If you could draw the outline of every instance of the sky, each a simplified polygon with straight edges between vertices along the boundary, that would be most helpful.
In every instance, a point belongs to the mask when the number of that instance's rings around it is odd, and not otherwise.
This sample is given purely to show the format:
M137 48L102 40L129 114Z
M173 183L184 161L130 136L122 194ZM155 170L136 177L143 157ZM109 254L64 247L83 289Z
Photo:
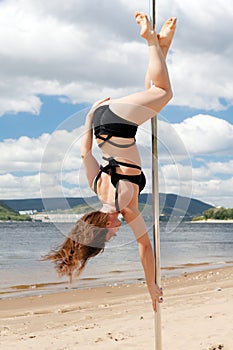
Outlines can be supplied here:
M93 192L89 189L80 157L80 147L84 121L88 109L96 100L107 97L116 98L144 89L144 77L147 66L147 47L140 35L134 19L135 10L150 12L149 1L135 0L55 0L46 1L32 0L0 0L0 7L0 176L0 199L91 196ZM158 2L156 19L158 32L166 18L177 16L177 30L167 60L174 97L158 116L159 170L160 192L173 193L195 198L216 206L233 207L233 67L232 63L233 49L232 33L233 27L232 0L210 0L163 0ZM151 192L151 163L150 122L141 127L137 137L137 143L142 155L142 164L148 179L144 192ZM94 152L98 159L99 153L95 145Z

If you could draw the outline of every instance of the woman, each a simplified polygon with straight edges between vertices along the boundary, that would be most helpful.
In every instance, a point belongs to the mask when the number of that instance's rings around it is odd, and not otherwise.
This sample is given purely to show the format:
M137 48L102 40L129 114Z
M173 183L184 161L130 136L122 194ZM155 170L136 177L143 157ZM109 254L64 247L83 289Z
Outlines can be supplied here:
M139 153L135 141L135 136L139 125L152 118L168 103L172 96L171 87L166 65L165 59L175 31L176 19L172 18L166 21L159 35L157 35L146 15L137 11L134 16L141 28L140 35L148 42L149 58L149 64L146 76L146 90L138 93L114 100L107 98L94 104L86 119L84 135L82 141L81 153L89 185L97 194L103 205L102 210L84 215L77 223L64 243L57 251L53 251L44 258L53 260L59 273L71 276L75 269L80 274L88 259L100 253L104 248L105 242L115 235L122 223L117 219L120 212L133 231L138 243L140 257L144 270L147 284L154 310L156 311L156 301L162 302L162 290L155 284L155 264L154 257L146 226L138 208L138 196L145 185L145 177L141 169L141 163ZM103 153L103 162L101 167L92 154L93 128L97 142Z

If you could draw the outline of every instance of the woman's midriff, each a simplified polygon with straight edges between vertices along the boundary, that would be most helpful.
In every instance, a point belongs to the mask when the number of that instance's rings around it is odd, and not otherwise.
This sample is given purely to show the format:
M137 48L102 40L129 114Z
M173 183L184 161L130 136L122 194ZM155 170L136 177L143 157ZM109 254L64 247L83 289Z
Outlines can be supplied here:
M113 157L115 160L127 163L136 165L141 166L141 161L137 146L135 144L131 146L126 148L122 148L118 147L112 145L107 142L105 142L101 149L102 152L104 157L107 158ZM120 165L120 166L116 168L116 172L120 174L132 175L136 175L140 174L140 170ZM111 141L121 145L129 144L133 142L135 138L130 138L128 139L116 137L111 137ZM107 161L103 160L102 159L102 164L105 165L107 164ZM102 143L100 142L97 140L98 143Z

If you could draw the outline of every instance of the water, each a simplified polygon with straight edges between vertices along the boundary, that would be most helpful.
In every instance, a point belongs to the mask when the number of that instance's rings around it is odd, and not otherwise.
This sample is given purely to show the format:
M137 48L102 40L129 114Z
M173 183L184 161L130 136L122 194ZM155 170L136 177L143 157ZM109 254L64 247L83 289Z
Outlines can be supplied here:
M31 222L5 223L1 222L0 227L0 298L57 291L67 289L67 278L58 278L51 262L39 262L40 257L44 255L51 249L59 245L64 239L65 234L69 232L72 224L59 224ZM161 258L162 276L169 276L206 269L233 265L233 224L183 223L177 226L172 226L161 222ZM107 244L104 253L90 260L85 271L79 280L74 283L73 288L86 288L104 285L112 285L120 283L132 283L144 280L144 273L139 258L137 243L127 225L123 225L117 237ZM151 222L147 221L147 226L151 227Z

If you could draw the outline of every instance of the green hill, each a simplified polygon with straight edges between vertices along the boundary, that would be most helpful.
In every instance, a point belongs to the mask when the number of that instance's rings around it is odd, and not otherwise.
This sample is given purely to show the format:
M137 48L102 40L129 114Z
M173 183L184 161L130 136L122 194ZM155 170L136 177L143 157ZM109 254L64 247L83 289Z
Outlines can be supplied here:
M30 216L26 215L20 215L15 211L10 208L5 204L1 202L0 203L0 220L3 221L31 221L31 220Z
M101 205L96 195L95 197L81 198L80 197L74 198L48 198L6 200L2 200L3 203L14 211L35 210L39 212L48 211L53 211L61 213L72 213L81 214L93 210L100 209ZM170 216L174 217L184 217L185 220L191 220L193 217L203 215L203 212L209 209L213 208L213 206L196 199L181 196L174 194L159 193L159 198L161 217L162 220L168 220ZM152 212L152 194L148 193L139 195L139 208L143 213L144 216L151 216Z

